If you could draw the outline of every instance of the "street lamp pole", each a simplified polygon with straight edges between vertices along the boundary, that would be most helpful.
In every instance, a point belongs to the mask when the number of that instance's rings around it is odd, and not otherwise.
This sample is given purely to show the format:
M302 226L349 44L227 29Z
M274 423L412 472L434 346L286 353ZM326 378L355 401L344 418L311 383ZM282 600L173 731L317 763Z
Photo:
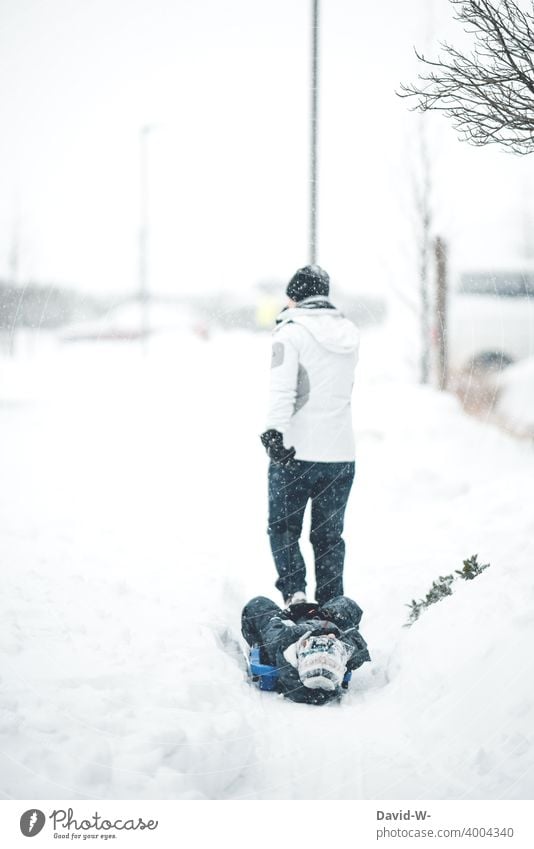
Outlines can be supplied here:
M148 285L148 258L149 216L148 169L148 147L147 143L149 134L153 128L151 125L143 125L140 130L140 216L139 239L139 298L141 314L141 325L140 329L142 344L145 349L149 331L149 308Z
M319 0L312 0L312 58L311 81L311 139L310 164L310 263L315 265L317 258L317 204L318 182L318 93L319 71Z

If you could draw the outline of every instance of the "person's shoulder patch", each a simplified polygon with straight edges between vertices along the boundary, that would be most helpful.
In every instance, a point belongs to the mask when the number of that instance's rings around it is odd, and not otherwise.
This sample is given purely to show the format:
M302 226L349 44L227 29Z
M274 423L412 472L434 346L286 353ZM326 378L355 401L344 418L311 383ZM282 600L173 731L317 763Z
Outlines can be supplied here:
M280 342L273 342L272 349L271 368L277 367L283 364L284 358L284 344Z

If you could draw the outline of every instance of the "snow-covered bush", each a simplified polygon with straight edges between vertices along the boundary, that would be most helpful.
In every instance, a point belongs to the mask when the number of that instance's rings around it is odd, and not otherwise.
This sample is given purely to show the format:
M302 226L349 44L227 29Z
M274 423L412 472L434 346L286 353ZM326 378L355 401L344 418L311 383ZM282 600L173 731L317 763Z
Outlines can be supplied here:
M418 601L414 600L407 605L410 609L409 620L405 627L409 627L417 620L424 609L448 596L452 595L453 591L451 587L452 583L457 579L453 573L445 576L440 576L438 580L433 581L432 585L425 598ZM455 570L455 574L460 578L466 580L471 580L481 574L490 564L479 564L477 553L471 557L463 561L463 570Z

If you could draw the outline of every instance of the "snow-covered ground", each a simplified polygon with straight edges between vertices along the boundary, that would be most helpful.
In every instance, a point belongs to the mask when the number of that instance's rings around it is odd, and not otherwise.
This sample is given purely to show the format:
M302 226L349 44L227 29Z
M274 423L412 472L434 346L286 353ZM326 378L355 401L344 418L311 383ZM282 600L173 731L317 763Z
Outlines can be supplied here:
M533 798L534 660L534 451L530 443L513 440L490 425L466 417L455 398L409 384L387 329L365 333L353 406L358 440L357 479L347 514L346 590L365 609L361 627L374 660L357 672L342 703L319 708L293 704L273 694L262 694L247 682L239 647L239 613L244 602L257 593L276 596L266 529L266 458L257 437L263 426L270 355L270 337L235 332L204 342L195 338L154 342L147 358L125 346L46 347L28 360L0 360L0 556L2 571L0 717L0 791L5 798L211 798L230 799ZM473 553L492 566L473 582L458 582L453 596L430 608L412 628L404 628L411 599L423 597L434 579L456 569Z

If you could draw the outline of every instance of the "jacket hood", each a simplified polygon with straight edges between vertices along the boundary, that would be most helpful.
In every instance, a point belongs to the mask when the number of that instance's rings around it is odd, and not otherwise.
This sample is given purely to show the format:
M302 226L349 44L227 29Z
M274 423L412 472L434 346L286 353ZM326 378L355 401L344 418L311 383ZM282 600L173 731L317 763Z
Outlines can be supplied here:
M285 308L279 315L276 321L277 329L291 322L299 324L306 328L321 346L334 353L350 353L358 351L359 341L359 329L324 297L312 297L299 302L296 306Z

